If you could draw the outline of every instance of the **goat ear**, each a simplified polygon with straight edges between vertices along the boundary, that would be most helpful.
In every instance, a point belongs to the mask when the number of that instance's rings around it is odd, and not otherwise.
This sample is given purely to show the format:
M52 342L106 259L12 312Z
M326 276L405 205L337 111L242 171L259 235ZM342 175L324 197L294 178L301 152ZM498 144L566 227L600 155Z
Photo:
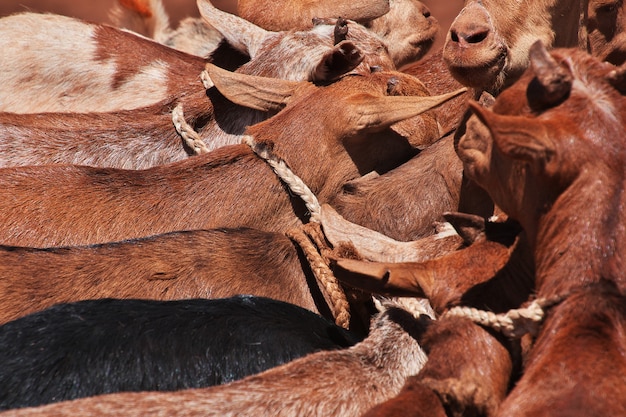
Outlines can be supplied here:
M531 162L536 162L543 166L552 158L555 152L555 144L549 137L547 130L544 125L539 122L535 119L521 116L510 116L500 115L482 107L475 102L469 101L468 103L471 109L478 118L488 129L493 139L495 144L500 151L511 158Z
M468 246L476 241L485 239L485 219L481 216L466 213L456 212L447 212L443 214L444 219L452 225L456 231L462 238L464 242Z
M338 280L350 286L374 293L401 296L415 296L424 297L429 295L433 285L432 276L425 272L416 263L384 263L354 260L350 259L338 259L331 261L332 271Z
M535 109L541 109L555 106L560 103L568 97L571 91L573 79L570 69L558 63L549 53L541 41L536 41L531 47L529 53L530 63L535 74L535 79L532 80L527 89L527 98L531 107Z
M282 109L288 102L297 87L309 83L304 81L299 82L242 74L228 71L211 64L206 64L206 70L211 80L219 92L224 95L227 99L239 105L262 111L272 111Z
M335 45L342 41L346 40L349 29L347 20L342 18L338 18L335 24L334 33L334 43Z
M626 95L626 64L622 64L622 65L609 72L607 76L607 81L617 90L623 95Z
M357 67L364 60L364 54L355 44L350 41L342 41L336 45L328 52L323 56L321 61L313 71L312 81L323 82L333 81Z
M274 33L266 30L238 16L220 10L213 6L209 0L197 0L197 6L201 16L204 21L221 33L225 40L235 49L253 58L261 47L266 38Z
M456 97L466 92L468 88L462 88L453 92L436 96L396 96L374 97L364 94L354 95L349 103L353 106L355 116L354 121L356 130L380 130L386 128L395 123L421 114L427 111L437 107L451 99Z

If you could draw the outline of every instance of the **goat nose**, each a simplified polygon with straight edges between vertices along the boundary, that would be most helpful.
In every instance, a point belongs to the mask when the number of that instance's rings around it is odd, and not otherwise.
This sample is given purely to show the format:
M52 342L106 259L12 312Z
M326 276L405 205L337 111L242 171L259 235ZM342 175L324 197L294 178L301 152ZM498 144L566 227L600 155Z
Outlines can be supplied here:
M479 1L464 8L451 25L449 32L449 40L460 45L479 44L487 39L494 29L492 25L489 13Z
M461 43L473 44L477 44L483 41L489 36L490 30L488 27L473 25L468 25L464 27L451 27L450 32L450 38L452 42Z

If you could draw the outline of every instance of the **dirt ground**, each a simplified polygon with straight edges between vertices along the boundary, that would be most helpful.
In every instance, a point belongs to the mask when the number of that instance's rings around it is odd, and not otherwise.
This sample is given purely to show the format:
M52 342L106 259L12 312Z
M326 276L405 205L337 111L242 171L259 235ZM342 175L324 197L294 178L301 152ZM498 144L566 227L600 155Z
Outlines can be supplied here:
M20 11L49 12L71 16L102 23L109 23L108 13L116 0L79 1L73 0L1 0L0 5L0 17ZM444 36L452 21L463 5L463 0L421 0L430 8L432 15L439 20L442 29L433 50L442 46ZM175 25L178 20L188 16L198 16L196 0L163 0L166 8L170 15L172 24ZM236 9L236 0L212 0L213 4L219 8L234 13Z

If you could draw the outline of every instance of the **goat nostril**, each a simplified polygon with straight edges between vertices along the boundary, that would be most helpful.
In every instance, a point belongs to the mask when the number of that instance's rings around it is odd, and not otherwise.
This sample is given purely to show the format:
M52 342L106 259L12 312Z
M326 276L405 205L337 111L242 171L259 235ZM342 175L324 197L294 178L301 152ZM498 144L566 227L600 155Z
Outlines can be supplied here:
M485 30L474 33L468 34L464 36L463 37L467 43L479 43L483 41L487 38L489 32L488 30Z
M460 42L459 41L459 38L457 32L453 30L450 31L451 40L456 43Z

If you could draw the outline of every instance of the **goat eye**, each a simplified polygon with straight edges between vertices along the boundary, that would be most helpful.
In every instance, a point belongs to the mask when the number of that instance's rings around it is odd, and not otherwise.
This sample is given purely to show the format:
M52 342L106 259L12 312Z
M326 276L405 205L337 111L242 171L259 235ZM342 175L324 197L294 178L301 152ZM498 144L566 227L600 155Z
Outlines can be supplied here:
M394 92L395 88L399 82L397 78L393 77L392 77L388 80L387 85L387 94L391 94Z
M596 9L596 13L599 14L608 14L613 13L617 10L617 6L614 2L610 4L606 4L601 6Z

